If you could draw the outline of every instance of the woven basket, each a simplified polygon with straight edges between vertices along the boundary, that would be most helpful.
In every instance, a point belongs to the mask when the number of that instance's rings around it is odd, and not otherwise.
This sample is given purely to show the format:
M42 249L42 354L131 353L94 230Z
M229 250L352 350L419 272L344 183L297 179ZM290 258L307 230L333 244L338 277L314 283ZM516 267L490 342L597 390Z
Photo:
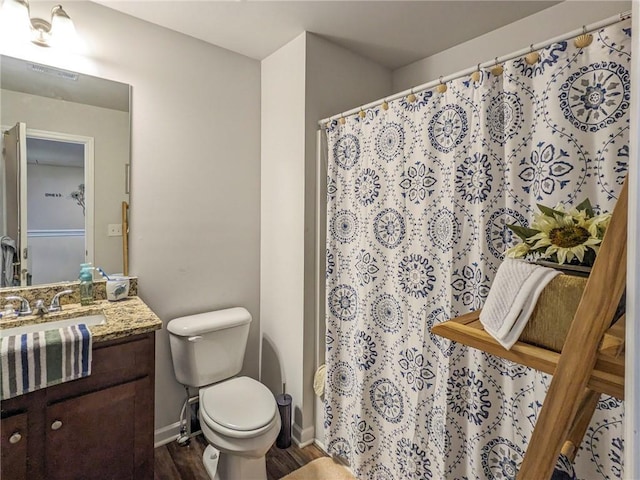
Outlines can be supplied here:
M558 275L545 287L540 296L530 319L520 337L520 341L549 349L559 353L562 349L567 334L587 282L587 278L570 275Z

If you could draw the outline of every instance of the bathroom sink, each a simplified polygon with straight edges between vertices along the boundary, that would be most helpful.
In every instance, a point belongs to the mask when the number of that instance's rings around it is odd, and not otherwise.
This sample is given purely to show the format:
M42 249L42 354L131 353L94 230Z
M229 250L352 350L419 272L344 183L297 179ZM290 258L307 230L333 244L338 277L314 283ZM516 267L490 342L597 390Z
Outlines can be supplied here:
M104 325L106 322L105 314L99 313L52 321L48 321L37 323L33 323L0 330L0 336L5 337L15 335L20 335L26 333L31 333L44 330L56 329L73 325L82 324L89 326Z

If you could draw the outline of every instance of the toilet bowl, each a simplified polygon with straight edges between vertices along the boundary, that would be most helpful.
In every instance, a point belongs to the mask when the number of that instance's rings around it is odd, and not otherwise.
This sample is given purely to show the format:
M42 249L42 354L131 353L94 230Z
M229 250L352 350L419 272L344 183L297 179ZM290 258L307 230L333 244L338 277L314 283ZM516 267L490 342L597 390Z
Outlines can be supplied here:
M167 324L175 376L178 382L188 387L199 388L199 411L201 429L209 444L203 456L203 462L210 477L215 480L266 480L265 455L278 436L281 424L274 395L266 386L248 377L236 377L242 368L251 319L250 313L241 306L223 310L192 315L172 320Z
M248 377L238 377L201 389L199 393L200 407L199 412L201 428L206 439L219 455L208 448L203 457L203 462L210 465L207 469L211 476L211 455L217 464L215 480L266 480L265 454L273 444L279 432L281 423L272 393L262 384Z

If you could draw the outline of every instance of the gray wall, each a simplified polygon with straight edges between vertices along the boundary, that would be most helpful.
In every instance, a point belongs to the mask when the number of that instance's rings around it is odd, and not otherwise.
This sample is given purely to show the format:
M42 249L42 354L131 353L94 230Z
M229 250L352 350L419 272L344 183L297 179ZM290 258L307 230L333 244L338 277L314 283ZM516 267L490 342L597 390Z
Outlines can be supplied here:
M112 27L107 37L112 61L117 62L119 72L128 72L123 80L133 85L133 108L131 250L131 271L140 277L140 296L165 321L193 313L236 306L245 306L253 315L243 372L257 378L260 322L259 311L260 140L260 64L256 61L144 22L101 8L101 12L86 23ZM157 334L156 357L156 426L161 427L177 420L184 392L174 379L167 334L164 330Z
M41 164L27 163L28 195L28 243L29 255L27 261L33 285L71 280L77 278L80 264L85 261L85 217L80 206L69 194L78 189L78 185L84 183L84 168ZM33 230L51 230L82 229L82 235L46 236L33 235ZM61 195L52 196L47 194Z
M1 89L0 94L0 122L6 126L12 126L19 122L26 122L27 128L94 138L94 265L100 266L108 272L122 272L122 237L108 237L107 226L112 223L121 223L121 202L130 200L125 191L125 165L129 160L129 114L121 111L65 101ZM69 271L76 272L68 280L76 279L79 266L75 264Z
M262 236L261 263L262 381L278 394L284 381L294 403L294 440L305 445L314 438L314 411L316 404L312 388L314 371L323 359L324 324L316 325L316 278L315 274L316 250L316 143L317 121L326 116L373 100L391 92L391 71L310 33L304 33L262 61ZM323 436L320 428L316 430L315 438ZM320 306L324 305L323 295L320 295ZM321 413L315 417L321 422Z
M628 177L629 189L627 276L627 304L626 343L630 346L626 350L625 361L626 365L625 386L625 447L624 462L626 478L640 478L640 459L637 454L640 450L640 347L640 323L638 319L640 312L640 239L640 217L637 212L640 204L640 147L640 99L637 94L632 95L630 113L630 149L632 162ZM632 55L632 63L631 92L640 92L640 59L638 55ZM632 32L640 32L640 1L634 0L633 7ZM640 52L640 37L637 33L632 36L632 52Z
M303 379L304 239L304 165L305 65L306 35L302 34L262 61L262 77L261 218L261 293L260 297L262 348L261 379L275 394L281 393L283 382L293 398L293 418L299 430L302 420Z
M393 91L401 91L460 71L501 56L526 48L532 44L539 43L582 27L584 25L601 20L631 9L631 1L595 0L591 1L566 1L466 42L393 71Z
M28 230L65 229L85 229L83 210L69 194L78 189L79 184L84 183L84 168L80 167L49 165L44 164L28 163L27 168L28 190ZM74 271L79 269L79 265L74 265ZM59 196L47 196L52 193Z
M245 57L89 2L73 2L68 7L79 34L87 44L88 52L84 58L52 57L51 63L55 66L92 74L132 85L132 121L131 272L139 277L139 295L165 323L173 318L193 313L239 305L247 307L253 318L243 372L254 377L258 376L259 300L260 151L260 63ZM163 328L156 336L156 427L164 427L177 421L185 392L174 378L167 333ZM31 8L35 15L52 7L38 3Z

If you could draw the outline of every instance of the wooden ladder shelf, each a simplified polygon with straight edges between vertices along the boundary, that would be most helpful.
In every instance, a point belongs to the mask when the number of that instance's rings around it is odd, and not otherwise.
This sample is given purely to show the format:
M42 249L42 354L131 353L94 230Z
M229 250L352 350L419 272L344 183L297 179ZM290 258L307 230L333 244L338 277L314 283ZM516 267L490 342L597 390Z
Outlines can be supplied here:
M551 478L558 456L562 452L573 461L597 404L600 394L604 393L620 399L624 399L624 355L625 317L610 325L625 287L626 276L627 186L625 182L594 265L560 353L519 341L509 350L505 349L485 331L479 320L479 310L433 326L432 333L509 360L554 375L518 474L518 480L541 480Z

